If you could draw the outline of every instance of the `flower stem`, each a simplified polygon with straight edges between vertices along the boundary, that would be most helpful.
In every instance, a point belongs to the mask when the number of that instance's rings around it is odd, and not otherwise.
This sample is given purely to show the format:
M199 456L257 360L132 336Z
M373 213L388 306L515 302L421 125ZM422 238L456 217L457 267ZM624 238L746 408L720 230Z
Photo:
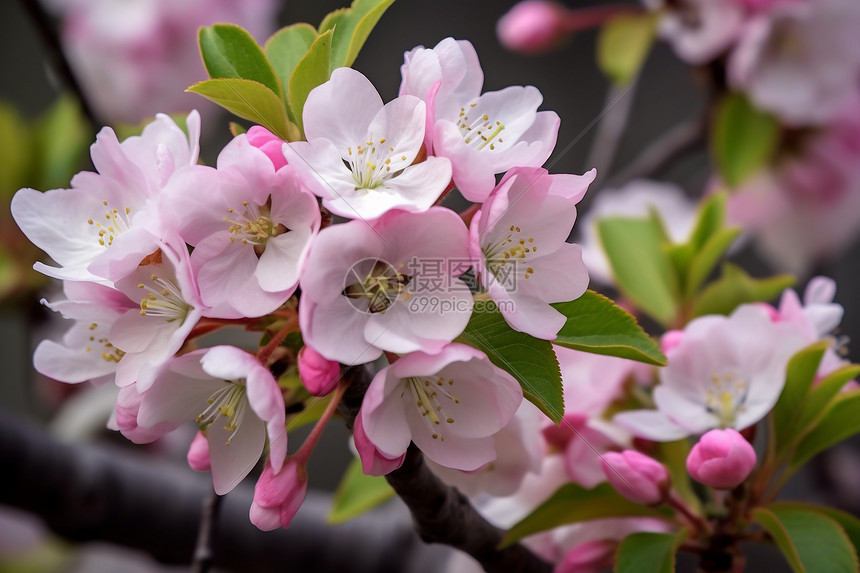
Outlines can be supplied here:
M288 333L295 329L298 325L298 320L294 318L293 319L286 321L282 327L258 353L257 357L262 364L266 365L273 352L280 344Z
M677 493L673 491L667 500L668 505L676 509L686 522L691 526L693 537L699 537L705 534L710 535L714 532L711 524L704 518L693 511L687 504Z
M331 399L324 412L311 431L299 450L291 457L301 465L306 463L328 421L336 410L341 399L350 382L341 380L338 384L332 395Z

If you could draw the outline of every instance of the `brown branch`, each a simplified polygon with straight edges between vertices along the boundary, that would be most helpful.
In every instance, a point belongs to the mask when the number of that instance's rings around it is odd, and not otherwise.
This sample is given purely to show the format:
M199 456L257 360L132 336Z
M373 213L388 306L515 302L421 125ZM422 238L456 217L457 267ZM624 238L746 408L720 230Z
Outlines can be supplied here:
M0 410L0 503L38 514L53 531L73 541L100 540L146 551L154 558L167 563L186 564L192 563L201 505L212 488L209 474L201 474L126 449L64 444L51 438L41 429L9 413ZM289 529L262 533L249 522L248 513L254 491L245 483L223 498L211 545L215 552L212 567L230 571L283 572L288 563L291 571L370 573L439 573L450 551L443 547L421 544L400 504L390 504L337 527L327 525L325 518L331 504L328 496L311 491Z
M215 550L213 546L214 531L217 520L220 507L223 497L216 494L214 488L204 500L201 515L201 520L194 554L191 569L191 573L208 573L212 566L214 560Z
M429 543L442 543L465 552L477 560L488 573L548 573L552 571L552 566L518 543L503 549L498 549L504 532L492 525L477 512L466 497L454 488L447 486L434 474L424 462L423 454L412 444L401 467L385 477L409 509L416 530L423 540ZM351 429L371 378L369 372L363 367L349 369L344 376L351 378L351 383L340 404L339 410Z

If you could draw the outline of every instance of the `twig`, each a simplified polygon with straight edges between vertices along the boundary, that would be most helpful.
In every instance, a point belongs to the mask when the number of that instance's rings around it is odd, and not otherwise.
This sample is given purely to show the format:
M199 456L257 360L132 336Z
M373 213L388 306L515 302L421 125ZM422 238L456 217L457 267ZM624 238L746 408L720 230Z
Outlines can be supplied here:
M212 543L219 512L222 496L217 495L213 489L206 498L203 503L201 517L196 546L190 571L193 573L208 573L214 561L214 548Z
M431 543L442 543L463 551L474 557L488 573L550 573L552 566L518 543L502 549L497 549L503 537L503 532L485 520L474 508L466 497L440 480L424 462L423 454L412 444L409 449L403 465L386 476L389 483L409 509L416 530L424 541ZM352 380L340 404L339 409L351 429L360 406L362 398L370 382L370 374L364 367L350 369L345 375Z
M704 142L704 121L700 118L695 118L676 125L646 148L628 165L608 179L605 186L611 188L616 188L633 179L655 176L665 169L685 153L696 148Z
M624 132L635 95L635 89L638 78L633 78L629 84L620 85L615 83L611 84L606 95L604 107L608 112L600 119L586 163L587 168L597 168L597 177L593 188L609 174L619 143Z
M82 113L84 114L93 130L98 129L102 124L95 113L79 82L73 72L60 43L58 36L50 18L39 0L20 0L23 6L36 26L39 34L47 48L53 66L66 86L75 94L80 104Z

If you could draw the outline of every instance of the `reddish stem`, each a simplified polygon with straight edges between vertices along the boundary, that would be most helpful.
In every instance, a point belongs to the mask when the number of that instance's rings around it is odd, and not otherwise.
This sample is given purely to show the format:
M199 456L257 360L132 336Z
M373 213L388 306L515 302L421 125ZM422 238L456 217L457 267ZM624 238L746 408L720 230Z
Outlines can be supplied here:
M268 361L272 353L280 344L288 333L292 331L298 324L298 320L294 318L293 319L286 321L280 330L270 339L269 343L258 352L257 356L260 362L265 365Z
M712 534L713 530L709 522L701 516L691 510L687 504L677 493L673 491L666 502L677 511L692 528L692 533L694 537L700 537L703 533Z
M470 225L471 221L475 214L479 211L482 206L483 205L479 203L475 203L470 206L461 213L460 215L464 222L467 227Z
M627 4L613 4L605 6L572 10L566 10L560 24L567 32L572 32L594 28L601 26L611 17L622 13L630 13L632 14L641 13L642 9L638 6Z
M331 399L324 412L313 428L301 447L291 458L297 461L301 465L305 464L319 439L328 421L336 410L345 391L349 385L348 381L341 380L334 391Z

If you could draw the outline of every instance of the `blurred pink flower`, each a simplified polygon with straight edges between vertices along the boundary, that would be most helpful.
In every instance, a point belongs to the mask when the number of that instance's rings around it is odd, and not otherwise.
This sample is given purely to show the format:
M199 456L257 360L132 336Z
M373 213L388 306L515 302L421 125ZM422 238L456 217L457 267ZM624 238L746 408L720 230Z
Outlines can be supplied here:
M745 480L755 466L756 462L756 455L755 451L748 441L739 433L732 428L722 430L716 429L708 432L701 437L698 443L694 445L688 456L686 463L687 470L694 479L706 485L719 489L730 489L735 487Z
M625 450L621 452L606 452L601 459L601 466L610 484L624 497L633 502L649 505L661 504L667 497L671 483L671 479L665 466L652 458L634 450Z

